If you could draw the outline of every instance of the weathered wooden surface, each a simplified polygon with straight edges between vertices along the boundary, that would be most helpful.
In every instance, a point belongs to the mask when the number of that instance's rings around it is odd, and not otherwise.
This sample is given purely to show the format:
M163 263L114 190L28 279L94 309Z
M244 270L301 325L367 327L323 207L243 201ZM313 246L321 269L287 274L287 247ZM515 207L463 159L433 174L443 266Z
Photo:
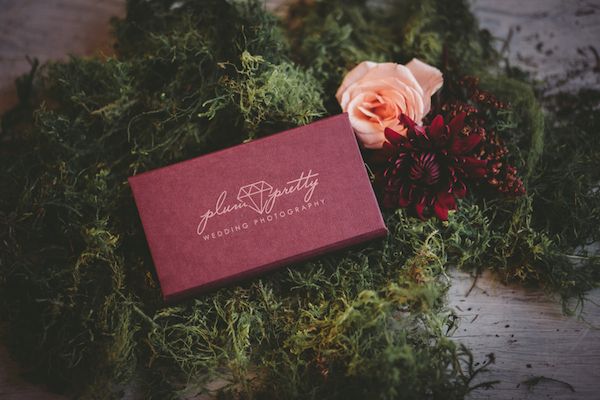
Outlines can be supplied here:
M468 296L473 280L468 274L454 272L449 296L450 304L461 318L460 326L454 336L458 341L466 344L476 356L476 361L483 361L487 353L494 352L496 359L495 364L491 365L488 373L481 376L480 380L501 380L493 389L473 392L471 399L600 399L600 330L593 327L600 327L600 308L589 301L584 308L584 320L564 315L559 302L546 296L542 291L523 288L517 285L505 286L489 274L480 277ZM537 376L543 376L557 381L544 380L529 391L522 382ZM590 299L596 303L600 302L600 289L590 293ZM559 380L573 386L575 393L571 389Z
M481 26L487 29L499 40L497 48L504 49L511 65L517 66L529 72L536 78L541 80L545 89L549 92L555 92L559 90L575 90L582 87L592 87L600 88L600 51L598 38L600 38L600 0L472 0L473 10L480 20Z
M475 288L468 297L464 296L473 281L463 274L455 274L450 294L450 302L461 316L461 327L454 336L467 345L481 358L488 352L495 352L496 363L490 367L490 373L482 379L501 380L494 390L473 392L472 399L600 399L600 330L600 308L592 303L600 303L600 289L591 293L582 320L564 315L558 302L535 290L527 290L517 286L505 287L488 275L478 280ZM544 91L549 94L561 90L576 90L583 87L600 88L600 62L597 49L600 32L600 1L578 0L474 0L473 9L481 24L498 39L498 48L504 51L509 63L527 71L541 81ZM557 381L543 380L529 392L522 382L536 376L544 376ZM573 386L574 392L558 380Z
M42 62L48 60L66 59L71 54L81 55L110 54L112 50L109 19L113 16L123 16L125 12L125 0L0 0L0 113L16 103L16 93L14 89L14 81L16 77L30 70L30 65L26 57L37 58Z
M472 283L472 278L463 273L453 273L450 303L462 318L460 327L454 337L472 348L478 361L483 361L488 352L495 352L496 362L482 379L501 380L495 389L473 392L472 399L600 399L600 331L592 326L600 326L600 308L591 303L587 304L585 321L563 315L559 303L539 291L503 285L488 274L480 278L469 296L465 296ZM550 90L600 85L600 64L595 47L600 36L600 1L578 0L473 0L473 7L483 26L499 38L498 48L505 47L510 63L526 69L542 80L548 80L546 87ZM64 59L67 54L89 55L111 53L108 19L113 15L120 16L124 14L124 0L0 0L0 113L15 102L12 80L29 68L25 56L37 57L41 60ZM65 397L50 394L44 387L29 383L20 376L20 369L10 358L6 348L0 345L0 399L61 399ZM543 381L530 391L521 382L535 376L544 376L554 380ZM596 303L600 303L600 290L589 295ZM286 0L271 0L269 5L280 4ZM574 388L574 393L567 386L556 381L566 382Z

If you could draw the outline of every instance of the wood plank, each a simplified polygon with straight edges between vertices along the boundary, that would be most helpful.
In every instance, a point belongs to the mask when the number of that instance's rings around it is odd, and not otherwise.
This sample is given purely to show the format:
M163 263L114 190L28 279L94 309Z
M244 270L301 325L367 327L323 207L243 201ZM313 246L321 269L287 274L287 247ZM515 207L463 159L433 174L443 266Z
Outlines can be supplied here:
M583 87L591 87L600 88L600 61L598 43L600 36L600 1L596 0L504 0L500 1L488 0L471 0L473 10L483 28L487 29L499 40L498 48L504 47L510 64L528 72L541 81L543 87L548 94L564 90L576 90Z
M478 390L472 394L471 399L551 399L562 400L598 398L600 386L600 330L593 328L600 326L600 307L592 303L600 304L600 289L589 294L590 301L586 304L582 318L565 315L559 302L539 290L527 289L517 285L504 286L488 272L479 279L470 294L466 295L473 282L473 278L463 272L454 272L448 301L461 318L460 326L453 337L468 346L476 356L476 360L483 361L487 353L494 352L497 361L480 380L500 380L493 390ZM565 382L574 387L575 392L570 391L566 385L551 381L543 381L529 392L522 382L537 375Z
M63 60L71 54L84 56L96 54L112 54L112 43L109 20L114 16L125 16L125 0L46 0L42 1L30 0L0 0L0 63L0 114L17 102L14 80L31 69L27 57L37 58L42 62L49 60Z

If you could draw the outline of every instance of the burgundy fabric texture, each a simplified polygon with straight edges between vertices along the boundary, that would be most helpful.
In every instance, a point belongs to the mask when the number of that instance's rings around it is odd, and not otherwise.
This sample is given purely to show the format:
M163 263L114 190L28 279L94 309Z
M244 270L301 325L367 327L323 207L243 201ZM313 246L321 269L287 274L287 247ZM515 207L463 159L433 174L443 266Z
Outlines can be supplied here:
M353 132L346 113L261 139L131 177L130 182L165 300L173 301L267 271L276 267L296 262L382 236L387 232Z

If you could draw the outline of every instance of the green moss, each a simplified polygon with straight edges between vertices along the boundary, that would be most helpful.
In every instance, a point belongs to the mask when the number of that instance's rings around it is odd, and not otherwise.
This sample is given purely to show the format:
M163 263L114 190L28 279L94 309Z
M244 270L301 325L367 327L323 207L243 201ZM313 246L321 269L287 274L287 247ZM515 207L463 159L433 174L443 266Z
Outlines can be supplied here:
M258 134L272 133L274 129L279 129L283 123L292 126L303 125L324 114L324 109L322 105L320 86L315 78L310 74L287 62L276 65L266 62L262 56L254 56L245 50L240 57L241 69L236 71L234 76L228 75L221 77L215 98L205 101L202 105L204 110L197 115L211 120L216 117L219 111L228 108L234 108L241 119L241 128L248 134L248 139L252 139Z
M545 150L533 180L533 186L536 194L533 207L536 225L558 236L565 245L572 248L600 240L600 192L598 188L600 180L600 141L598 137L600 130L600 118L597 110L600 105L600 91L583 90L578 93L568 94L558 94L549 99L547 106L549 111L545 144Z
M544 149L544 116L531 84L502 75L494 77L488 77L482 81L482 88L491 91L501 100L511 105L507 114L497 122L496 129L507 139L513 153L525 160L525 178L531 177L536 168Z

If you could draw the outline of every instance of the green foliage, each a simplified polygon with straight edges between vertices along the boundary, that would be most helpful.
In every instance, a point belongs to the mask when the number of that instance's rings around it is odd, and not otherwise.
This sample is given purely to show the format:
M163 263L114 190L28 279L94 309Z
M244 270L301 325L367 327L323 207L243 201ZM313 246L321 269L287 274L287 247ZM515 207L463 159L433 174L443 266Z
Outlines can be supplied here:
M468 198L446 223L416 220L399 211L385 216L390 233L385 240L339 252L168 307L163 304L143 232L126 180L130 175L183 160L310 121L328 112L339 112L333 95L344 73L362 59L404 61L416 56L443 68L447 78L486 69L495 58L486 34L479 32L465 1L401 1L385 12L373 11L362 1L319 1L294 7L286 29L257 2L131 0L126 20L115 22L118 56L104 60L81 58L49 64L21 80L21 105L3 117L0 163L0 305L14 353L33 373L59 390L85 398L120 398L123 386L135 379L150 398L171 398L205 392L228 398L304 398L460 399L477 386L473 380L480 372L468 350L448 338L457 319L444 303L448 281L445 267L493 268L505 278L540 285L565 297L579 297L599 283L597 260L589 257L577 269L565 254L586 239L597 240L599 208L597 185L598 119L591 101L580 103L571 111L558 106L545 143L540 109L529 85L503 76L486 76L485 82L514 106L504 114L493 116L494 129L502 133L523 166L528 160L531 176L529 195L522 200ZM598 101L597 93L587 93L585 99Z
M259 133L270 132L273 121L289 121L296 125L303 125L308 123L313 119L324 114L319 84L313 76L286 62L276 65L270 64L261 56L254 56L245 51L240 55L241 67L234 79L228 76L220 78L218 92L216 97L202 104L207 110L198 114L200 117L215 118L220 110L235 106L243 121L242 128L244 132L248 132L248 139L252 139Z
M489 90L501 100L511 105L510 111L500 118L496 118L495 128L502 133L505 139L509 139L511 152L517 155L525 161L525 178L529 178L536 168L544 149L544 116L540 105L537 100L531 84L505 76L487 77L482 83L483 88Z
M344 1L340 0L320 0L308 7L303 1L293 5L288 17L289 34L294 60L308 68L322 84L329 97L325 99L328 110L333 113L339 112L339 106L333 96L346 72L360 62L367 60L376 61L390 61L390 55L400 48L394 41L389 18L381 18L379 13L373 11L367 6L365 0Z
M498 59L492 47L490 35L478 28L476 19L470 11L467 2L460 0L403 0L368 6L366 0L316 0L308 7L304 1L293 7L287 21L294 59L309 68L323 84L326 93L334 94L346 72L360 62L366 60L382 62L389 61L404 63L415 57L442 69L447 80L467 74L481 73ZM334 113L339 111L339 107L331 95L326 101L327 110Z
M552 294L558 294L562 299L565 312L572 312L568 300L577 299L577 307L581 306L586 292L596 287L600 281L600 270L597 257L572 256L573 248L560 243L563 236L552 236L546 231L538 229L533 222L532 195L528 195L514 202L508 202L497 199L480 205L463 202L463 207L450 218L444 236L448 253L456 254L457 260L453 264L466 269L473 269L479 272L485 267L497 272L500 278L507 282L517 282L527 285L540 286Z
M442 306L446 283L443 278L445 256L443 243L434 226L412 226L414 221L399 213L388 218L391 235L384 242L326 257L276 273L241 286L232 287L178 306L160 310L154 316L149 341L155 359L168 362L199 382L208 379L219 382L219 389L230 397L256 395L260 398L359 398L370 397L393 398L421 398L433 390L434 398L463 398L476 371L466 351L444 336L454 325L454 316ZM472 369L463 372L460 366ZM386 374L379 373L384 365ZM408 249L401 255L399 249Z

